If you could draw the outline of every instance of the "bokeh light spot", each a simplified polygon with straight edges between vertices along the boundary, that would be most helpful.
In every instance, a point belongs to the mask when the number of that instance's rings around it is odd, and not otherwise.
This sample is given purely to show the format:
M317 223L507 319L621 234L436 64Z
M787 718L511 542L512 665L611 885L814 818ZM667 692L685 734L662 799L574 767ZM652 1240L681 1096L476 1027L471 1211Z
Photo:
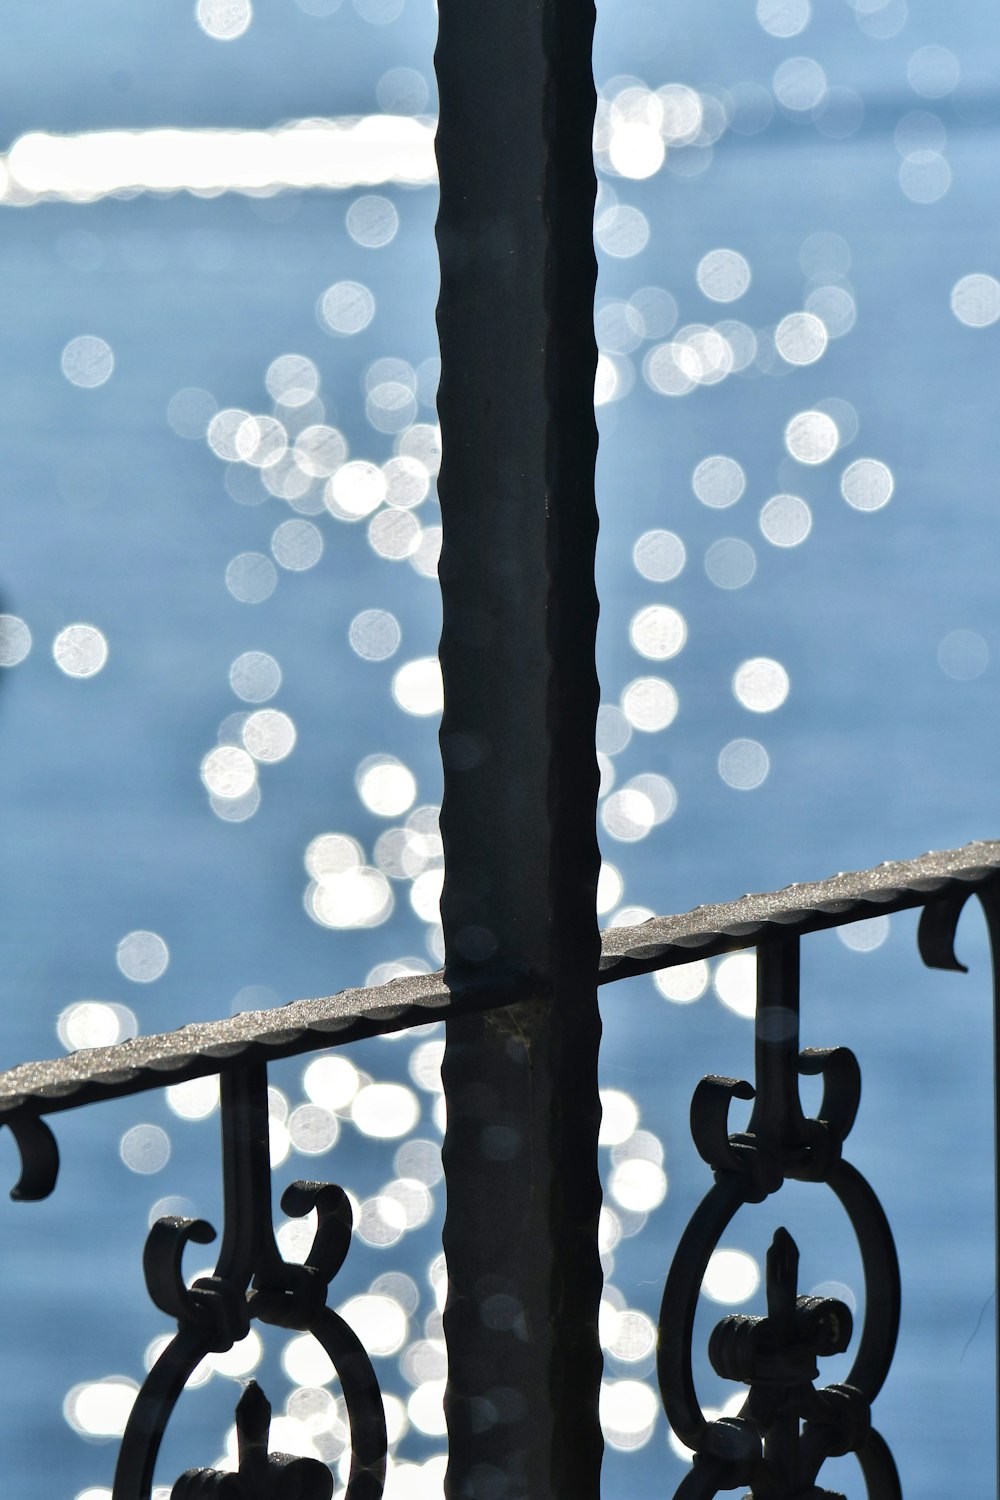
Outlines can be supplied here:
M382 195L368 194L356 199L347 210L346 223L349 235L359 245L368 248L379 248L391 242L399 231L399 216L392 202Z
M361 1085L361 1075L353 1063L345 1057L327 1055L315 1059L307 1065L303 1072L303 1087L307 1096L312 1102L332 1111L343 1110L349 1106Z
M381 76L376 87L377 102L384 112L394 115L419 115L427 106L429 95L428 83L422 73L410 67L394 67Z
M31 632L24 620L12 614L0 614L0 667L12 667L21 663L29 654L32 642Z
M676 1004L689 1004L701 998L707 990L710 979L709 965L703 960L697 960L689 963L666 969L655 971L653 977L657 989L664 998Z
M870 952L880 947L887 940L890 930L890 918L886 915L880 915L836 928L837 935L844 946L854 952Z
M757 965L753 953L737 953L726 956L717 963L713 977L713 985L717 996L724 1006L735 1014L744 1018L753 1018L756 1008Z
M299 1153L307 1155L320 1155L331 1149L338 1139L340 1128L336 1114L322 1106L310 1103L298 1106L289 1116L288 1127L292 1145Z
M614 838L623 842L633 842L646 837L654 825L655 813L651 800L641 791L631 788L624 788L608 796L602 805L600 815L602 826Z
M801 544L808 536L812 528L812 514L807 502L797 496L789 494L779 494L768 500L761 509L759 524L763 537L773 545L786 548Z
M107 661L108 649L106 638L100 630L93 626L85 624L75 624L64 628L56 637L53 646L53 654L56 664L66 675L79 678L91 678L102 669Z
M595 226L595 235L599 248L606 254L614 258L630 258L639 254L648 244L651 232L648 219L640 209L624 205L615 205L598 215Z
M256 770L254 760L244 748L231 745L220 745L208 753L202 761L200 774L203 782L209 792L218 798L231 799L241 798L255 786Z
M200 28L212 39L228 41L237 38L245 33L252 21L252 7L249 0L197 0L196 17Z
M943 155L930 151L916 151L909 155L901 162L898 174L900 186L905 196L914 203L928 205L936 203L944 197L951 187L952 175L949 163Z
M966 629L958 629L947 634L939 643L937 655L939 664L944 674L957 681L970 681L982 675L989 663L990 653L986 640L977 632Z
M190 1120L200 1120L208 1117L218 1108L220 1095L219 1079L217 1075L211 1075L167 1086L165 1093L169 1108L180 1118Z
M291 408L297 408L306 404L316 395L320 383L318 369L310 358L296 354L285 354L272 361L266 373L265 382L268 391L276 402Z
M232 597L242 603L254 604L263 602L273 593L277 583L277 572L271 560L266 555L255 552L243 552L233 558L226 568L225 578L226 586Z
M864 458L855 461L845 469L840 482L841 493L844 499L853 509L861 511L872 511L880 509L888 503L894 491L894 479L888 467L878 460Z
M752 547L742 539L730 537L718 539L709 547L705 557L705 572L711 582L717 587L728 590L734 590L746 586L752 579L756 571L756 558Z
M817 465L827 461L837 449L839 442L839 433L836 423L827 413L817 410L807 410L794 415L786 426L784 437L786 447L791 456L799 462L810 465Z
M79 1384L70 1390L64 1401L63 1410L66 1421L76 1432L92 1437L122 1436L138 1392L138 1385L125 1377L112 1376L107 1379ZM91 1491L96 1496L107 1495L110 1500L111 1491Z
M420 522L409 511L387 508L377 513L369 523L368 532L369 545L376 554L388 560L397 561L405 559L413 555L419 546L421 534Z
M713 455L699 462L693 473L692 486L696 497L705 505L711 508L726 508L737 502L745 491L746 479L744 471L737 461L724 455Z
M138 1024L134 1013L124 1006L93 1000L85 1000L66 1007L59 1016L56 1029L61 1042L69 1051L84 1048L109 1046L137 1034Z
M809 292L805 300L806 312L814 315L820 320L829 338L838 338L847 334L855 324L857 316L856 302L850 291L842 285L819 285Z
M678 696L672 685L663 679L651 676L644 676L632 680L623 691L621 702L623 715L627 727L648 733L658 732L668 727L675 719L678 711Z
M757 20L765 32L777 38L786 39L800 34L808 24L811 16L810 0L757 0L756 11Z
M699 261L696 271L696 280L703 295L714 301L727 303L737 300L748 290L751 280L751 269L745 257L736 250L719 248L709 252Z
M623 1143L631 1136L638 1126L639 1120L639 1111L632 1097L623 1091L614 1089L600 1089L600 1096L602 1115L599 1136L599 1146L613 1146Z
M404 1308L391 1296L370 1293L352 1297L338 1308L338 1313L349 1324L371 1356L384 1357L395 1354L403 1347L408 1331L408 1322Z
M923 97L930 99L943 98L954 90L960 78L960 64L954 53L940 45L930 44L913 51L907 62L907 78L914 91Z
M116 953L117 967L125 977L137 983L150 983L159 979L167 969L169 962L169 948L160 935L151 931L137 930L129 933L118 942Z
M283 522L275 529L271 541L271 550L276 561L285 569L291 571L304 571L313 567L320 559L324 547L322 534L314 523L303 519L291 519Z
M375 927L387 921L394 909L394 898L387 879L381 871L361 864L358 868L322 877L307 891L306 909L318 924L337 930Z
M807 57L793 57L782 62L776 70L772 81L775 96L783 107L793 113L800 113L814 109L822 102L827 92L827 79L822 66L814 59Z
M962 277L952 289L950 300L951 309L957 319L968 327L979 328L991 325L1000 319L1000 282L993 276L982 273L974 273Z
M358 520L377 510L387 496L387 481L383 470L373 463L361 460L356 460L344 464L335 472L329 481L326 494L326 506L337 519Z
M663 582L671 581L679 576L685 565L686 553L682 540L672 532L665 530L651 530L642 534L633 547L633 562L639 574L650 581Z
M733 1249L717 1249L712 1255L707 1266L702 1286L703 1293L714 1302L733 1305L746 1301L753 1296L760 1284L760 1270L754 1258L744 1251Z
M281 684L282 676L278 662L266 652L249 651L243 653L232 662L229 675L230 684L235 694L245 702L256 703L265 702L274 696Z
M155 1124L143 1123L132 1127L123 1134L119 1147L120 1158L130 1170L139 1174L152 1174L161 1170L166 1165L171 1153L171 1142L165 1130Z
M812 312L797 312L784 317L775 329L774 340L779 354L787 363L797 366L803 366L815 363L824 353L828 344L828 335L826 327L819 317Z
M398 620L389 612L378 608L361 611L351 622L348 635L352 650L362 659L370 661L383 661L393 656L401 643L401 632Z
M443 686L440 664L437 657L417 658L405 664L395 673L392 683L392 695L399 707L408 713L417 716L439 715L443 707Z
M351 1118L362 1134L381 1139L398 1138L407 1134L415 1127L420 1117L420 1105L418 1097L413 1090L403 1085L391 1083L371 1083L362 1088L355 1096L351 1105Z
M359 333L371 323L376 311L375 298L368 287L358 282L345 280L335 283L325 291L320 300L318 314L321 325L330 332L342 336L351 336Z
M673 658L683 649L687 636L687 627L683 616L674 607L663 605L652 605L639 610L632 618L629 631L631 643L639 654L650 659L661 660Z
M770 764L766 749L760 744L752 739L740 738L729 742L720 753L718 763L719 774L726 785L739 790L752 790L763 784L769 772Z
M609 1445L619 1451L631 1451L643 1447L651 1438L659 1412L659 1401L652 1388L640 1380L605 1381L601 1383L599 1409L602 1432Z
M417 792L417 783L410 769L395 758L382 756L370 756L358 768L355 779L359 796L367 809L380 817L396 817L409 809L414 803Z
M167 405L167 420L173 431L179 436L188 440L205 439L209 424L217 410L217 403L211 393L200 388L187 387L177 391Z
M107 382L114 369L114 356L110 345L102 338L92 335L81 335L71 340L62 351L61 368L64 375L71 384L83 389L97 388Z
M758 713L771 712L780 707L787 698L790 684L787 672L779 662L769 658L759 657L744 661L733 676L732 686L733 694L743 707Z
M638 1157L630 1157L616 1165L609 1181L610 1194L619 1207L633 1213L649 1213L666 1198L667 1188L666 1174L658 1163Z
M245 748L256 761L274 763L283 760L291 753L296 741L296 731L294 723L288 715L279 710L271 709L261 709L249 715L244 723L242 735Z

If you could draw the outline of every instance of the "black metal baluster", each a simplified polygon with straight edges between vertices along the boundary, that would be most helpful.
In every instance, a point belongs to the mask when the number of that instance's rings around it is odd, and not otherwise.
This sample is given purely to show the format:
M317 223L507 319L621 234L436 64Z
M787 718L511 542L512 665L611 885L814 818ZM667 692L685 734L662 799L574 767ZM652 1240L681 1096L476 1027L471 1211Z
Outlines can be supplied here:
M288 1265L280 1255L273 1233L266 1065L260 1063L223 1073L220 1080L224 1205L224 1231L215 1271L187 1288L180 1263L186 1243L211 1243L216 1233L206 1221L171 1218L156 1221L147 1240L144 1262L148 1291L158 1307L177 1319L178 1333L156 1361L139 1393L124 1434L114 1481L113 1500L149 1500L156 1460L166 1425L191 1373L206 1354L226 1351L248 1332L251 1320L312 1333L328 1353L339 1374L350 1424L352 1463L346 1500L379 1500L383 1489L387 1443L381 1396L371 1363L354 1333L326 1304L327 1287L346 1256L351 1236L351 1212L344 1192L332 1184L296 1182L283 1193L282 1208L295 1217L317 1210L317 1227L304 1265ZM237 1408L242 1453L239 1474L229 1477L210 1469L190 1470L173 1487L174 1500L197 1500L219 1492L238 1500L330 1500L329 1470L318 1461L266 1455L270 1405L255 1385Z
M799 1064L799 1018L800 957L798 940L762 942L757 951L757 997L755 1031L755 1099L748 1130L757 1141L772 1144L775 1149L807 1145L808 1129L801 1107L798 1088Z
M996 1275L994 1297L1000 1281L1000 887L995 883L979 891L979 899L986 917L990 942L993 978L993 1054L994 1106L994 1182L995 1264ZM1000 1319L998 1319L998 1330L996 1340L997 1373L996 1378L997 1491L1000 1496Z
M442 552L444 716L441 737L445 782L442 822L447 869L442 904L448 976L465 990L527 983L535 998L488 1016L449 1022L443 1074L450 1122L444 1150L448 1200L444 1238L451 1283L444 1325L449 1352L449 1496L597 1496L602 1446L597 1411L601 1365L596 1323L601 1283L596 1237L600 1200L596 1142L599 1127L595 806L597 796L594 551L596 542L592 219L595 189L591 142L595 103L590 56L594 21L592 0L441 0L438 50L441 298Z
M990 945L993 982L994 1166L995 1288L1000 1285L1000 881L994 880L983 885L976 893L986 919ZM946 899L924 908L918 928L918 946L923 961L930 967L966 973L968 968L957 959L954 945L959 917L972 892L968 890L959 890ZM1000 1496L1000 1332L996 1344L997 1373L996 1378L996 1474L997 1492Z
M700 1154L715 1170L715 1182L684 1231L668 1275L660 1314L658 1373L665 1409L675 1431L695 1453L692 1472L677 1491L677 1500L709 1500L721 1490L744 1484L761 1500L843 1500L815 1485L825 1460L851 1451L858 1457L870 1500L900 1500L899 1480L889 1449L870 1423L870 1408L889 1370L900 1321L899 1268L887 1220L869 1184L840 1155L860 1099L860 1075L854 1055L844 1048L799 1051L799 968L798 937L767 939L759 945L755 1047L756 1089L738 1079L711 1077L701 1081L692 1100L692 1133ZM853 1328L850 1313L842 1303L797 1294L798 1249L786 1229L777 1230L767 1258L767 1317L725 1317L710 1336L709 1355L717 1374L750 1387L739 1416L710 1423L704 1416L694 1387L691 1350L696 1306L708 1262L727 1226L744 1203L761 1202L790 1178L828 1185L841 1201L857 1237L865 1276L865 1317L847 1381L816 1390L817 1358L847 1350ZM797 1086L799 1074L822 1076L824 1092L816 1119L803 1115ZM729 1134L727 1116L732 1099L755 1100L747 1130Z
M250 1330L246 1296L258 1252L273 1263L278 1251L260 1227L264 1213L270 1223L270 1175L265 1065L260 1064L245 1070L223 1074L220 1079L224 1216L223 1238L214 1274L189 1290L184 1283L181 1264L182 1249L189 1241L205 1244L215 1239L215 1232L204 1220L160 1219L149 1232L144 1259L147 1287L156 1305L178 1320L178 1333L157 1360L139 1394L124 1435L114 1481L113 1500L149 1500L158 1450L169 1418L190 1374L207 1353L227 1350Z

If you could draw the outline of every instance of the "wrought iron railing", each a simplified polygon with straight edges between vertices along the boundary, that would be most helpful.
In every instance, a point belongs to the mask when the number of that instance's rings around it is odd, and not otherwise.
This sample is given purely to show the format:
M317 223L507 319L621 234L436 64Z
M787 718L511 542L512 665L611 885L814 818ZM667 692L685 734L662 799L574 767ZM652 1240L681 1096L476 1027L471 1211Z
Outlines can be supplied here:
M922 908L920 948L928 964L956 968L952 939L960 907L974 893L984 905L995 945L1000 926L1000 844L990 843L607 932L597 932L595 584L593 253L593 6L581 0L441 0L438 51L441 281L442 589L445 970L21 1066L0 1076L0 1120L15 1136L23 1164L15 1198L42 1199L55 1186L59 1156L48 1120L60 1112L218 1072L221 1079L223 1223L216 1270L187 1286L181 1266L185 1246L215 1237L204 1219L163 1218L151 1229L143 1261L150 1296L178 1327L139 1392L122 1441L113 1500L149 1500L160 1439L187 1379L205 1353L229 1349L254 1321L313 1334L338 1370L349 1418L352 1459L346 1500L378 1500L385 1472L386 1424L372 1365L353 1331L327 1304L328 1289L351 1245L349 1199L331 1183L295 1182L281 1200L289 1215L317 1214L313 1244L302 1265L283 1260L272 1228L266 1080L268 1062L440 1019L448 1023L444 1056L448 1387L448 1496L596 1500L601 1468L598 1216L598 985L737 949L758 951L755 1083L710 1076L695 1088L693 1138L716 1179L677 1245L659 1320L659 1377L668 1418L696 1458L678 1494L696 1500L742 1484L759 1500L814 1500L826 1458L856 1452L872 1500L900 1495L893 1458L871 1425L871 1406L890 1366L899 1316L899 1277L890 1231L872 1188L841 1156L858 1101L859 1065L844 1047L799 1050L798 943L803 934L906 908ZM738 1415L708 1422L691 1378L694 1306L712 1247L742 1205L767 1199L789 1178L828 1185L843 1205L858 1237L868 1292L856 1359L846 1381L816 1391L817 1358L847 1348L852 1319L840 1301L797 1296L795 1242L778 1224L768 1262L766 1319L726 1317L710 1339L715 1370L750 1390ZM174 1500L220 1495L239 1500L325 1500L334 1484L323 1462L268 1454L268 1400L252 1385L238 1405L239 1471L188 1470L173 1486ZM815 1119L802 1113L798 1075L820 1075L824 1098ZM514 1392L503 1422L481 1420L488 1390ZM502 1283L518 1319L490 1319L484 1305ZM754 1101L747 1129L729 1132L732 1100ZM501 1122L505 1149L489 1147Z
M678 1242L665 1284L658 1329L658 1374L664 1408L675 1433L697 1455L677 1500L703 1500L740 1485L762 1499L830 1496L816 1486L827 1458L856 1453L871 1500L894 1500L901 1492L893 1457L872 1424L872 1405L890 1369L899 1323L901 1285L892 1234L873 1187L842 1156L860 1096L860 1065L848 1048L799 1046L799 944L803 935L910 908L920 908L919 953L932 968L958 969L953 937L962 907L975 894L985 910L994 957L1000 940L1000 842L989 842L741 900L605 932L600 959L600 984L746 948L756 950L758 971L754 1082L710 1075L696 1084L691 1109L692 1138L715 1178ZM207 1353L227 1351L255 1321L314 1335L337 1369L348 1417L352 1458L347 1500L379 1500L388 1450L382 1400L371 1362L353 1331L327 1304L328 1289L351 1246L351 1208L341 1187L319 1182L293 1182L280 1200L287 1215L318 1214L312 1245L302 1265L285 1262L274 1239L268 1137L267 1067L273 1061L443 1019L448 1026L446 1171L457 1135L471 1132L448 1050L468 1056L462 1029L476 1016L508 1039L519 1036L514 1022L549 1002L515 979L489 987L452 980L442 971L70 1054L50 1062L25 1064L0 1075L0 1119L15 1136L23 1167L15 1198L40 1200L55 1188L59 1156L48 1118L67 1110L216 1073L221 1081L223 1224L216 1270L186 1286L181 1265L185 1245L211 1243L216 1230L203 1219L163 1218L148 1233L143 1265L150 1298L178 1327L139 1391L123 1438L115 1479L114 1500L149 1500L161 1437L188 1378ZM710 1335L709 1359L720 1376L749 1388L739 1414L709 1421L698 1402L692 1372L694 1313L710 1257L739 1208L777 1194L787 1178L830 1187L846 1211L861 1250L866 1308L848 1378L817 1390L818 1359L846 1350L852 1339L852 1313L840 1300L798 1295L796 1242L777 1224L767 1260L767 1317L727 1316ZM330 1500L334 1476L319 1460L268 1454L269 1404L252 1382L236 1407L240 1462L236 1474L190 1469L175 1482L172 1500L231 1495L236 1500ZM457 1290L474 1274L482 1249L453 1227L491 1203L495 1185L484 1163L474 1184L449 1179L449 1298L445 1319L450 1365L447 1409L460 1410L481 1392L459 1372L483 1369L484 1322L464 1316ZM550 1202L548 1237L507 1263L509 1285L534 1296L563 1229ZM506 1426L507 1476L537 1460L547 1423L525 1405L522 1419ZM597 1300L584 1293L560 1305L557 1337L598 1348ZM475 1494L480 1454L468 1460L451 1448L449 1493ZM804 1115L797 1090L800 1074L822 1078L822 1100L815 1119ZM754 1101L747 1129L730 1132L728 1116L732 1101ZM505 1328L491 1337L534 1346ZM492 1118L487 1110L478 1123L477 1142ZM597 1385L588 1409L596 1425Z

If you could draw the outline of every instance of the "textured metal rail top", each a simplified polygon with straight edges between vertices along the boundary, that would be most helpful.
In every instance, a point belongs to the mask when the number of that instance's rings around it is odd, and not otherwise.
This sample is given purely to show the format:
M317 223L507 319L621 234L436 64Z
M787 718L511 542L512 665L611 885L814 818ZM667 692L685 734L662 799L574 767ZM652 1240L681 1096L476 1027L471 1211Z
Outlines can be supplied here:
M777 892L746 895L729 903L702 906L685 915L652 918L636 926L609 929L602 934L601 983L755 945L770 933L805 934L896 911L923 907L953 894L969 894L1000 874L1000 841L976 841L956 850L934 851L910 861L889 861L862 872L842 873L822 881L794 884Z
M506 984L475 988L449 985L442 971L397 979L377 987L346 990L329 997L297 1001L265 1011L251 1011L213 1022L189 1024L173 1032L137 1037L107 1048L84 1049L53 1060L26 1063L0 1074L0 1123L52 1113L225 1070L229 1066L292 1055L479 1010L497 1008L538 993L527 978L512 976ZM887 862L869 870L791 886L777 892L749 895L728 903L702 906L687 914L653 918L639 925L610 929L602 934L601 983L755 945L770 933L801 934L968 894L1000 876L1000 841L977 841L957 850L929 853L911 861Z

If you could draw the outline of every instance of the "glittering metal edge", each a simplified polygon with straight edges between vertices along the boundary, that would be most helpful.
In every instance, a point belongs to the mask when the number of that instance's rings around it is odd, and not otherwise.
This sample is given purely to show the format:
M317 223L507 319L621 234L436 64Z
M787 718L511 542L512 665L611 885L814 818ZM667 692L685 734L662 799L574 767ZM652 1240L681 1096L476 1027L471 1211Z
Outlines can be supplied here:
M85 1049L48 1061L25 1063L0 1074L0 1124L57 1112L243 1066L252 1061L306 1053L467 1013L507 1006L536 992L527 979L516 975L488 987L455 986L440 972L399 978L377 987L352 989L326 998L297 1001L265 1011L251 1011L213 1022L189 1024L173 1032L137 1037L107 1048ZM1000 878L1000 841L983 841L816 882L792 885L778 892L747 895L729 903L701 906L686 914L653 918L634 926L607 929L602 935L600 984L752 946L770 931L805 933L843 925L875 915L929 905L963 890L970 893Z
M930 852L914 860L887 862L865 871L839 874L823 881L794 884L776 892L746 895L729 903L702 906L682 915L652 918L635 926L608 929L603 933L600 984L752 946L770 931L801 934L841 926L873 916L930 905L963 888L970 892L1000 877L1000 841L979 841L955 850Z
M471 1010L496 1007L520 997L516 983L505 984L500 994L488 988L460 990L448 984L441 972L397 978L377 987L350 989L328 997L297 1001L268 1010L243 1012L214 1022L188 1024L172 1032L135 1037L109 1047L83 1049L53 1060L26 1063L0 1074L0 1125L26 1116L48 1114L102 1100L157 1088L249 1064L314 1051L367 1037L414 1027Z

